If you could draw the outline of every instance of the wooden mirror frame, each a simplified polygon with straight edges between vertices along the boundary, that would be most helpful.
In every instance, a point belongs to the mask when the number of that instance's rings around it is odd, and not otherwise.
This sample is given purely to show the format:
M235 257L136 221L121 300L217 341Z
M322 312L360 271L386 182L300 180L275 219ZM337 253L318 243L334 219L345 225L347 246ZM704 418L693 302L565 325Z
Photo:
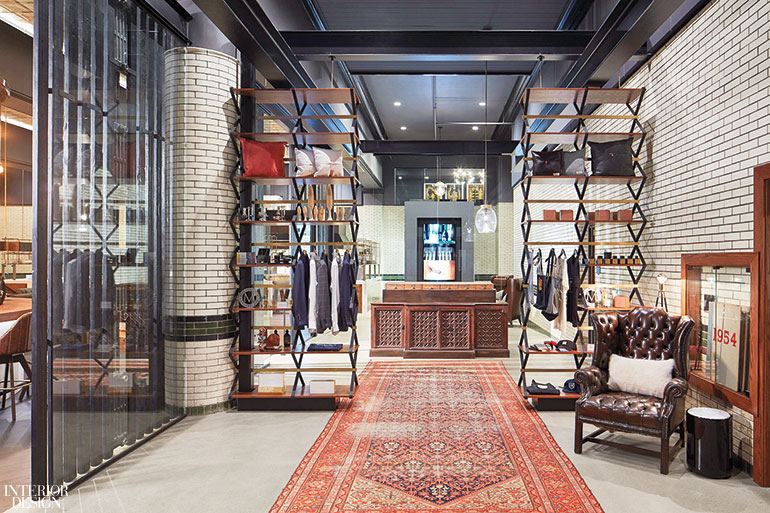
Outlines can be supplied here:
M759 300L760 296L759 252L741 252L737 253L707 253L681 254L681 280L683 304L682 312L696 321L692 336L699 336L701 329L700 323L702 300L700 292L701 268L705 266L740 267L750 268L751 279L750 334L749 345L750 343L749 398L741 393L719 384L703 375L690 371L688 381L691 386L754 415L757 410L757 399L759 394L758 381Z

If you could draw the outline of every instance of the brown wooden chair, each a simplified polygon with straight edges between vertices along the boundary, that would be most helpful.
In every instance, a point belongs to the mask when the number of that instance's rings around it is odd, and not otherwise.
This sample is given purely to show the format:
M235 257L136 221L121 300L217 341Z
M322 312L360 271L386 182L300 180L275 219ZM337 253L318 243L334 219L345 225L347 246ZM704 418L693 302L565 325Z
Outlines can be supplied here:
M521 279L514 278L512 275L494 275L491 280L496 291L503 291L506 298L507 305L506 312L508 324L511 325L514 320L520 320Z
M596 340L592 366L575 372L575 379L581 388L581 397L576 401L575 420L575 453L581 454L583 442L592 442L660 457L660 473L668 474L670 461L669 438L674 431L679 431L680 437L674 448L675 452L683 445L685 408L685 398L688 388L687 378L688 368L687 364L689 339L694 323L689 317L670 315L661 309L638 307L627 313L610 312L590 315ZM608 388L608 367L611 353L630 358L658 360L674 359L674 370L672 379L665 388L663 398L612 391ZM642 434L660 438L660 453L599 438L604 431L617 431ZM583 423L593 424L600 429L583 438Z
M22 390L19 399L23 399L24 392L29 392L31 373L31 369L23 354L31 350L30 340L31 313L24 313L0 338L0 364L6 364L4 383L0 391L2 395L2 404L0 408L4 409L6 404L6 396L10 394L12 413L12 420L16 422L16 391ZM14 365L17 361L27 374L28 379L16 381L14 373Z

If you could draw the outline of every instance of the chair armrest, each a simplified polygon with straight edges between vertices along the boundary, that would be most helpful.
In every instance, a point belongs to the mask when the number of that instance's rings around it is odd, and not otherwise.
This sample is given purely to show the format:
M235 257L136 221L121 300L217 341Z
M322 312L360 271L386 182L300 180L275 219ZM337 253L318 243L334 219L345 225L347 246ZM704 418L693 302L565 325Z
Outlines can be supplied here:
M670 416L676 404L678 399L686 396L689 387L688 382L681 378L673 378L666 386L664 390L662 407L661 411L661 415L666 417Z
M576 371L574 380L581 386L581 399L586 399L594 395L597 395L605 392L608 390L607 379L600 368L595 366L591 366L586 368Z

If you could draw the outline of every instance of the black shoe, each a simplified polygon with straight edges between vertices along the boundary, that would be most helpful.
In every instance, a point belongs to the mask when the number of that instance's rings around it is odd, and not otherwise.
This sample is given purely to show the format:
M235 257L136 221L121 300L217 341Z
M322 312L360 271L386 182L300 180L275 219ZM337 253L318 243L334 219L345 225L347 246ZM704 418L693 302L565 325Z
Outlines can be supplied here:
M559 390L555 386L550 383L541 384L536 382L532 379L531 385L527 387L528 394L533 395L560 395Z

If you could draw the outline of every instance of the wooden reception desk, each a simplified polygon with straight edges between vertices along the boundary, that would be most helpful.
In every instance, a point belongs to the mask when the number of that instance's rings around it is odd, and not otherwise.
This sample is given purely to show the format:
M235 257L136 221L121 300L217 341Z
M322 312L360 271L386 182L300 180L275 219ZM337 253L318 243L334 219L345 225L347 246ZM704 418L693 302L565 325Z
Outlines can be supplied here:
M477 356L509 357L506 303L495 301L495 291L492 283L470 282L433 283L429 282L390 282L385 285L382 302L372 304L371 326L372 340L371 356L402 356L406 358L473 358Z

